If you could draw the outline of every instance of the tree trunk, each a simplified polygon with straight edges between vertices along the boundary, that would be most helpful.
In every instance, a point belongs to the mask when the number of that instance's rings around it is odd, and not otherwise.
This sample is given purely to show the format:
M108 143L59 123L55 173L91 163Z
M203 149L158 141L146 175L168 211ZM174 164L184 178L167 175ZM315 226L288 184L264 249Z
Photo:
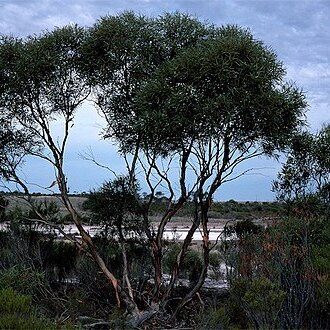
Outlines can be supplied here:
M185 296L180 304L177 308L174 314L176 316L184 306L187 302L188 303L201 288L206 278L209 264L209 258L210 248L208 224L208 216L209 202L202 202L201 211L201 216L203 231L203 267L198 280L196 284L189 293Z
M153 241L152 244L152 261L154 268L154 282L153 299L156 303L159 299L159 293L161 285L162 275L162 247L159 247L155 241Z
M64 174L63 174L61 166L58 166L58 183L61 194L62 200L66 208L70 214L82 238L83 243L87 246L87 250L91 255L98 266L106 277L111 283L115 291L116 299L119 308L121 304L120 294L119 293L120 289L117 278L114 275L107 267L104 261L97 251L92 241L92 239L88 232L84 229L82 223L81 219L79 215L74 208L68 196L68 191Z
M200 219L198 214L198 210L196 210L196 211L193 223L189 230L178 255L171 275L171 279L168 287L166 293L163 298L163 301L168 298L171 294L179 275L180 269L184 260L184 258L192 241L193 236L199 226L200 222Z

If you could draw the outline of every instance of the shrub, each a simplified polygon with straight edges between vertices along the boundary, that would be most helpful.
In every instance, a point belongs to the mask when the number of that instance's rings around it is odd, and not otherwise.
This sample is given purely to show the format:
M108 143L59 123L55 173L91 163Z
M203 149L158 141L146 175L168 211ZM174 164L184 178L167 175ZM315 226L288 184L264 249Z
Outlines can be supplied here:
M274 329L279 327L279 315L284 301L286 297L286 293L281 289L278 283L274 283L267 278L261 277L263 278L256 278L251 281L243 278L233 281L232 290L232 299L237 302L245 313L247 318L252 322L257 329Z
M226 312L227 312L224 307L220 307L222 308L204 310L201 314L196 327L199 330L209 329L216 330L220 330L226 328L229 323L228 316L227 318Z
M48 279L51 280L61 282L75 269L78 253L77 247L71 242L51 240L47 240L40 243L42 258L43 269L46 274Z
M221 253L218 251L214 251L210 253L209 258L209 266L212 272L211 274L214 279L219 280L222 276L223 275L221 270L220 267L222 260Z
M193 250L188 250L183 262L181 269L181 273L184 277L189 279L190 281L194 281L198 278L203 265L201 254L197 251ZM171 243L165 255L164 260L164 267L165 271L170 272L173 268L175 264L177 256L180 251L181 247L180 243Z
M16 292L10 288L5 289L0 289L0 329L33 329L37 330L52 329L56 329L54 324L47 320L44 320L40 318L35 307L31 304L32 300L31 296L27 295L22 295Z
M0 271L0 289L13 289L21 294L26 294L34 296L35 294L39 293L40 289L46 285L46 282L43 273L35 271L29 268L25 268L18 266L3 270Z

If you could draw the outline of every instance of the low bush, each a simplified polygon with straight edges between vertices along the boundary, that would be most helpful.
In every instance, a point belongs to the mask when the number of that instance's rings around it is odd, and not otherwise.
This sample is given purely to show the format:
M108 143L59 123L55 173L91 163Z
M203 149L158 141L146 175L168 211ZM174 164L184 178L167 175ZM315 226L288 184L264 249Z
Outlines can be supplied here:
M55 325L48 320L42 319L38 313L37 309L32 305L32 297L28 295L23 295L16 292L12 288L0 289L0 329L29 329L42 330L46 329L50 330L52 329L56 329Z
M47 286L47 282L45 281L44 274L31 269L32 268L24 268L20 266L15 266L17 267L12 267L8 269L4 269L0 271L0 289L11 289L16 291L20 294L25 294L34 296L39 294L43 287Z

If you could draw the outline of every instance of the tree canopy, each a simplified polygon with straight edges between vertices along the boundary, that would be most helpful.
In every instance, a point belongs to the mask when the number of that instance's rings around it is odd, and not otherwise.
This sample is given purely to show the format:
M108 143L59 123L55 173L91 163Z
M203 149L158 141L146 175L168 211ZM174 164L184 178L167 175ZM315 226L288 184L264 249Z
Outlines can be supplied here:
M95 89L97 105L105 116L109 125L105 130L105 136L115 138L121 149L126 150L129 145L131 150L140 139L139 132L131 128L136 120L137 112L135 99L140 89L160 65L173 58L183 50L192 47L213 33L213 29L188 15L178 13L172 14L166 14L156 19L152 19L129 12L116 16L107 16L100 19L89 31L87 40L84 47L85 61L83 69Z
M315 195L322 199L327 203L330 199L330 162L329 158L330 150L330 126L326 124L320 131L315 134L304 132L296 136L292 141L289 151L288 157L277 179L274 183L274 190L278 192L280 198L291 200L303 198L310 196Z
M248 142L256 146L261 145L266 154L286 145L287 138L296 132L301 120L305 107L304 97L299 89L284 82L285 69L272 50L253 38L248 31L232 26L219 28L215 37L202 42L194 48L185 50L174 59L165 63L152 75L151 79L142 88L137 100L137 111L132 129L140 131L147 148L153 146L163 151L174 150L192 142L200 142L211 137L230 141L230 145L243 149Z

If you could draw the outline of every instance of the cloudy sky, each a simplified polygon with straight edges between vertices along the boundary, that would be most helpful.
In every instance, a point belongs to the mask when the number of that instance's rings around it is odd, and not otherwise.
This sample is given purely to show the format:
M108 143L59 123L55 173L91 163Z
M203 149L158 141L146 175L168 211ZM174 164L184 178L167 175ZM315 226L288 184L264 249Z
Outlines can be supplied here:
M247 0L175 0L171 1L151 0L72 0L68 1L44 0L0 0L0 33L23 37L70 23L76 23L83 26L90 26L101 16L117 14L127 9L150 16L157 16L167 12L179 11L191 14L206 22L218 25L235 24L249 28L256 38L262 40L274 49L287 68L287 80L295 81L306 93L309 105L308 120L311 130L315 132L324 124L330 121L329 101L330 103L330 0L261 0L257 1ZM92 188L96 188L111 175L107 171L96 170L91 163L82 160L79 155L91 147L99 161L112 167L115 171L124 172L124 165L110 144L100 140L99 132L104 124L91 107L85 107L78 116L67 156L67 169L71 191L87 191ZM264 168L255 171L253 175L247 176L222 188L218 195L218 199L225 200L232 198L238 200L271 200L275 197L271 192L271 183L281 165L272 161L261 160L252 166ZM35 161L29 161L24 171L31 181L44 186L53 179L53 172L43 164Z

